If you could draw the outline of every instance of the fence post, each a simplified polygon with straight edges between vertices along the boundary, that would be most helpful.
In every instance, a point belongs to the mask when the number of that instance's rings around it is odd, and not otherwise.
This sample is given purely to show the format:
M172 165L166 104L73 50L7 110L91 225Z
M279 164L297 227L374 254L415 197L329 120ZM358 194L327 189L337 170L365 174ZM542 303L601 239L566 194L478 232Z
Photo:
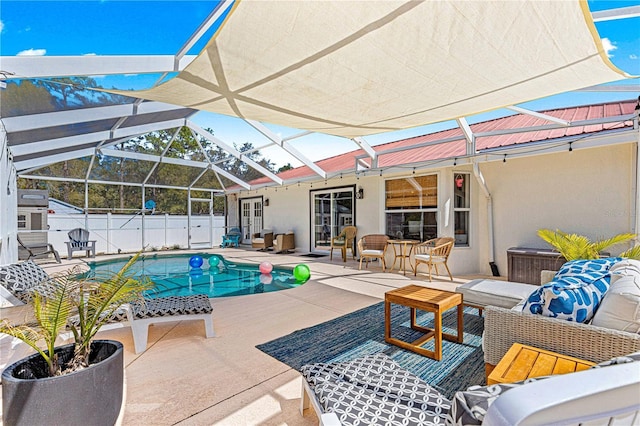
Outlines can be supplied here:
M164 246L167 247L168 247L168 231L169 219L169 215L170 214L166 213L164 215Z
M106 253L108 254L112 253L111 244L111 237L112 221L112 217L111 212L107 212L106 223L106 228L107 248Z

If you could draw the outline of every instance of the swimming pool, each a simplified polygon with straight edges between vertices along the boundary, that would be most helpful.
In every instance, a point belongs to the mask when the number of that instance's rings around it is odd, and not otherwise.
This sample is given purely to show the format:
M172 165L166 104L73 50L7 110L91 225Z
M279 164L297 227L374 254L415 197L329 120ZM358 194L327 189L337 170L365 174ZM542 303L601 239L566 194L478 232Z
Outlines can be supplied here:
M217 254L198 254L203 260L202 268L192 268L189 263L194 254L162 255L142 255L130 270L138 277L146 276L155 283L154 289L144 295L149 298L179 295L205 294L211 297L225 297L270 292L293 288L305 283L297 280L294 276L292 268L280 267L273 267L271 273L265 274L261 273L258 264L232 262ZM116 273L125 265L129 258L105 261L87 262L90 269L89 274Z

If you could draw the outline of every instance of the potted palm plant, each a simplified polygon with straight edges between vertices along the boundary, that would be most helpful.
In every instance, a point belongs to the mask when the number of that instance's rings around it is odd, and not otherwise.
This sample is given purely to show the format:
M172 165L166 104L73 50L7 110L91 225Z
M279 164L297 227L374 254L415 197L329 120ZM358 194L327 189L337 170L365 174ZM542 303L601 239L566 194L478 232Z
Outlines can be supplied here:
M122 403L123 391L123 347L120 342L109 340L94 340L96 333L129 303L142 297L153 285L148 279L134 279L130 269L138 257L138 252L119 272L104 276L81 274L79 270L75 269L56 275L33 291L32 298L34 321L30 324L12 325L6 320L0 323L0 332L16 337L34 349L36 353L7 367L2 374L3 425L71 424L113 425L117 420ZM56 347L56 341L69 330L73 336L74 343Z
M568 261L582 259L597 259L603 251L610 247L630 241L637 237L632 233L624 233L616 235L610 238L592 241L585 236L574 234L569 234L559 230L541 229L537 231L538 236L555 248L555 250ZM632 248L619 256L633 258L638 254L638 249Z

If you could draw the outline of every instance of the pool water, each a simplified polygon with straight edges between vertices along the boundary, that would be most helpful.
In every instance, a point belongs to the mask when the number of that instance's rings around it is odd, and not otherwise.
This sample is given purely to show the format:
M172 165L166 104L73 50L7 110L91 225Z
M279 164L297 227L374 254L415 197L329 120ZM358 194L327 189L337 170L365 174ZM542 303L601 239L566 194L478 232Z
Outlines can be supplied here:
M183 295L205 294L212 298L244 295L277 291L296 287L304 283L296 280L292 268L274 266L270 274L261 274L258 264L252 264L232 262L217 254L197 254L204 260L201 268L192 268L189 263L194 254L185 255L145 255L140 257L130 270L137 277L146 276L155 283L154 289L144 295L149 298ZM128 262L129 258L123 259L98 262L89 262L90 274L116 273Z

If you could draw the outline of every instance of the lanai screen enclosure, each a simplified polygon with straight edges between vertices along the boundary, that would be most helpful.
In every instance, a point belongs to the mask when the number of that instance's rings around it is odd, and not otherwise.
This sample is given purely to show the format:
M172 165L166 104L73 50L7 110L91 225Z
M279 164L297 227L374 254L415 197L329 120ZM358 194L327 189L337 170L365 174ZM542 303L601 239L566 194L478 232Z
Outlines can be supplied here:
M0 182L8 190L0 192L0 264L16 261L16 175L27 177L40 168L64 160L102 155L126 158L149 165L147 174L132 184L142 188L141 207L150 170L168 163L197 169L188 182L177 185L167 182L163 186L220 193L252 189L251 184L226 171L202 146L191 158L174 158L165 151L155 153L125 152L112 149L117 142L154 131L184 128L198 139L203 138L268 178L270 187L286 184L280 177L193 122L192 117L200 110L239 117L265 136L271 145L281 147L324 180L328 174L292 146L292 141L314 131L345 138L345 146L360 146L375 165L376 155L365 136L454 119L473 148L474 138L465 117L498 108L509 108L522 112L515 104L632 77L615 67L608 58L593 20L639 15L639 6L592 14L586 1L539 2L451 1L430 2L416 1L362 2L313 1L297 2L258 2L221 0L175 56L2 57L2 78L11 81L70 76L88 76L131 73L165 73L154 88L136 91L109 89L110 93L129 97L115 104L61 111L23 111L3 118ZM301 129L297 136L283 138L261 122ZM187 55L198 39L209 30L214 34L197 56ZM86 185L100 180L84 176L77 179ZM98 97L100 88L81 88L90 90Z

